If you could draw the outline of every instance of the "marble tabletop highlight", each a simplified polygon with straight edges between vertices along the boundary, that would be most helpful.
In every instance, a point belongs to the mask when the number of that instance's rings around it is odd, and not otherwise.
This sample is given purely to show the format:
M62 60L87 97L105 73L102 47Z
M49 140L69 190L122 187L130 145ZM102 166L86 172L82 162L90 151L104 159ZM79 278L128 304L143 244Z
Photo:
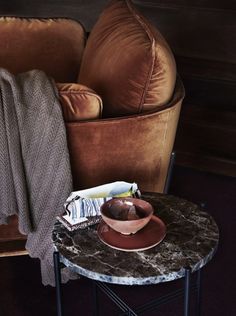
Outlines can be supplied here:
M155 213L166 225L167 233L163 241L155 247L144 251L128 252L113 249L100 241L97 234L96 226L84 229L73 231L68 231L61 222L56 222L52 236L55 248L60 254L60 260L67 266L71 268L74 272L92 279L104 282L129 285L135 285L154 284L169 281L183 277L185 272L184 267L190 267L193 272L203 267L213 256L217 249L219 238L219 233L218 228L213 218L207 213L191 202L173 196L155 193L147 193L142 195L143 199L151 203L154 207Z

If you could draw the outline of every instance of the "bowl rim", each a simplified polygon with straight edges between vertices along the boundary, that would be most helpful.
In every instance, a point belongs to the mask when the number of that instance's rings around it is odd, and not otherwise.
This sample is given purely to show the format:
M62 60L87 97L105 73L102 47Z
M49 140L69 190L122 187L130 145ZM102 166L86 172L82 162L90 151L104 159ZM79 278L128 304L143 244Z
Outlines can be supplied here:
M130 222L134 222L146 219L152 216L154 212L154 210L153 206L149 202L139 198L125 197L115 197L103 203L100 208L101 216L113 221L125 223L125 222L130 223ZM109 217L105 214L103 212L103 208L108 204L113 202L110 201L118 200L118 199L123 201L125 200L129 201L132 200L140 200L150 207L150 212L144 217L136 219L128 220L114 219L116 218Z

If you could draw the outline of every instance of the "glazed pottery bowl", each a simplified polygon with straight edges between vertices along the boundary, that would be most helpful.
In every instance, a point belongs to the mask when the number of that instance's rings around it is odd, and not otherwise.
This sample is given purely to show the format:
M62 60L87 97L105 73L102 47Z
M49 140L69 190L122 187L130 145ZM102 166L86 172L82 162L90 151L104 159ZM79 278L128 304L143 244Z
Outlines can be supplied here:
M134 234L144 227L150 220L153 214L153 208L151 204L141 199L133 198L114 198L104 203L101 207L101 215L104 222L114 230L122 234L129 235Z

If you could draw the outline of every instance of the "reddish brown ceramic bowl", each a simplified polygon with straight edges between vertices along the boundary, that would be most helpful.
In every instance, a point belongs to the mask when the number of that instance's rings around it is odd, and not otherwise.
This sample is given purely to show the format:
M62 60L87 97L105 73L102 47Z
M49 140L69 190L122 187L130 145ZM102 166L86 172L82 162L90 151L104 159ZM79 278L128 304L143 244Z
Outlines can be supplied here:
M153 208L151 204L141 199L131 198L114 198L104 203L101 207L101 215L104 222L108 225L114 230L123 234L129 235L130 234L134 234L145 226L150 220L153 214Z

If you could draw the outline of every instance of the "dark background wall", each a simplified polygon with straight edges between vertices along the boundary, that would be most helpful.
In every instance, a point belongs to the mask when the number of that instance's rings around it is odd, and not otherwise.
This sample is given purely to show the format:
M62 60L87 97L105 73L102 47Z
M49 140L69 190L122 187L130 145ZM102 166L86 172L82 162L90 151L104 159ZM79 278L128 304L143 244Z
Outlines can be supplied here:
M183 165L223 174L236 176L236 1L199 0L158 0L156 1L133 1L139 6L141 10L159 29L164 34L175 54L179 73L183 80L186 91L186 96L182 109L175 147L177 154L177 163Z
M186 96L183 106L176 138L175 149L177 153L177 164L194 168L227 175L236 176L236 2L232 0L223 1L219 0L172 0L138 1L133 0L135 4L144 15L157 26L169 43L176 57L178 71L184 83L186 90ZM71 0L8 0L0 3L0 15L32 17L68 17L80 20L89 32L100 12L107 2L106 0L93 1Z

